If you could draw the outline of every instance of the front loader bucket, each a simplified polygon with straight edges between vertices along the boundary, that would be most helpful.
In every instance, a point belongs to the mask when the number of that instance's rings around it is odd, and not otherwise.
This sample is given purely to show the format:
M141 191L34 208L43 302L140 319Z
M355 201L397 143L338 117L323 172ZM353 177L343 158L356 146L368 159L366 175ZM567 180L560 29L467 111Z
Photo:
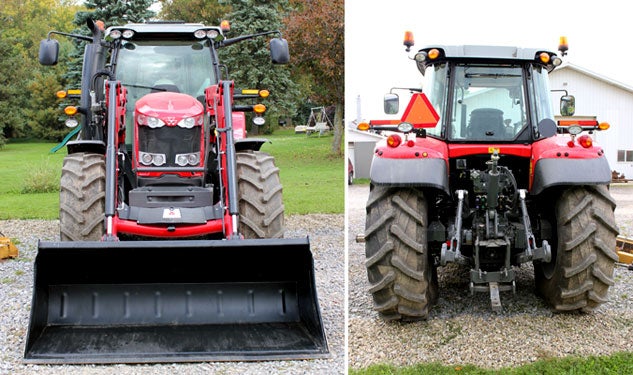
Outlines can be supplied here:
M315 288L313 260L307 239L290 239L199 241L44 242L40 242L35 264L34 287L30 323L25 351L25 363L134 363L298 359L321 358L329 356Z

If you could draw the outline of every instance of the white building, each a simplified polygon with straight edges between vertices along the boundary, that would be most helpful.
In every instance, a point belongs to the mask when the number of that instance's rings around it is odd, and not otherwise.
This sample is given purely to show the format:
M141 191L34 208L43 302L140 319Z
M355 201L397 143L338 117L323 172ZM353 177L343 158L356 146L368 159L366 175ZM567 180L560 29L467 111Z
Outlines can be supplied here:
M581 67L566 62L550 74L550 90L567 90L569 94L575 96L576 110L574 115L583 116L597 116L598 122L607 122L612 126L609 130L595 133L593 137L596 143L603 148L611 169L625 175L627 179L633 178L633 88L617 81L587 70ZM551 93L555 108L555 113L559 115L557 106L560 98L565 93L556 91Z

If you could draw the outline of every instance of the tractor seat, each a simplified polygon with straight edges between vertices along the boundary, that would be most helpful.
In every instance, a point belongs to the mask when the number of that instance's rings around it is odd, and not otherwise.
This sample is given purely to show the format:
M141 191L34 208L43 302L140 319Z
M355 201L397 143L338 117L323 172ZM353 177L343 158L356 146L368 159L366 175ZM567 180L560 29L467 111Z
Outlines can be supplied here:
M470 122L467 131L468 138L475 139L486 139L490 138L501 139L505 137L505 127L503 123L503 111L493 108L480 108L472 111L470 115Z

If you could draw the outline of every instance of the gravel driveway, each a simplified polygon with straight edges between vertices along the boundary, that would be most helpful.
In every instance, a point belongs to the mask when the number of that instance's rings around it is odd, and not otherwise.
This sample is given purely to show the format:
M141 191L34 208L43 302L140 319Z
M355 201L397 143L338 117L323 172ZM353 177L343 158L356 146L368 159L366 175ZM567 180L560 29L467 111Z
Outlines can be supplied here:
M518 271L517 295L501 292L501 299L504 309L499 315L491 311L489 295L481 292L471 296L468 287L468 269L453 266L438 269L440 296L427 321L411 323L383 322L372 308L365 267L364 243L356 243L356 235L364 233L365 217L365 205L368 194L368 186L351 185L347 197L348 211L349 296L348 347L350 368L359 369L378 363L389 363L400 366L424 362L439 362L445 364L472 364L489 368L499 368L528 363L544 358L569 356L604 355L620 351L633 351L633 272L619 265L615 272L616 285L609 289L610 301L591 314L554 314L535 293L533 269L525 265ZM621 235L633 238L633 184L612 187L612 195L619 204L615 212Z
M317 291L326 334L331 355L330 359L291 361L199 363L189 364L51 366L41 365L25 365L21 363L23 355L30 310L34 259L37 247L37 239L48 240L57 240L59 230L57 221L0 221L0 230L4 235L17 240L20 255L17 259L0 261L0 374L114 374L118 375L135 374L316 374L328 375L345 373L344 344L344 279L344 215L302 215L286 217L286 237L293 238L309 236L315 264Z

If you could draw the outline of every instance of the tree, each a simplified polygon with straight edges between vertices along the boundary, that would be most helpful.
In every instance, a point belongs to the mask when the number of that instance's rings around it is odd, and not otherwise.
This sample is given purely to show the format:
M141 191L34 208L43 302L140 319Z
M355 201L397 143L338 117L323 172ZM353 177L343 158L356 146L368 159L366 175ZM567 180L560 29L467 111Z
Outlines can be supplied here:
M269 109L266 116L269 122L273 119L292 117L296 110L299 93L297 86L292 80L290 68L286 66L272 66L270 59L269 50L265 41L262 37L238 43L220 50L223 62L228 68L230 75L238 88L249 88L268 89L272 95L266 100L266 104ZM241 35L281 29L283 16L288 6L288 0L229 0L232 10L228 18L231 22L231 31L227 36Z
M72 32L76 34L89 35L89 31L86 26L86 22L89 17L95 20L101 20L108 26L116 26L128 23L139 23L144 22L152 18L156 14L149 8L156 0L120 0L116 1L108 0L87 0L84 4L88 11L76 11L73 23L78 27ZM65 77L72 86L79 87L81 80L81 73L85 41L74 40L75 48L74 52L70 55L69 67Z
M338 155L342 154L344 91L344 7L343 0L290 0L294 10L285 18L286 28L286 34L290 43L294 63L298 68L293 73L300 75L309 75L313 82L310 96L314 102L327 104L334 104L336 108L334 123L334 137L332 145L332 152Z
M24 115L23 110L26 100L25 96L21 93L26 91L25 87L25 83L28 78L28 71L24 68L22 52L19 43L16 43L16 38L7 38L0 34L0 56L4 56L0 60L0 102L0 130L0 146L5 144L7 138L22 135L22 127Z
M195 23L198 22L208 25L219 25L223 18L230 12L231 8L230 4L222 4L217 0L213 1L203 0L159 0L161 7L159 17L164 20L178 20Z
M7 138L23 136L29 137L33 135L30 124L33 124L33 119L42 119L41 114L50 110L49 104L39 100L43 96L54 99L55 91L42 91L35 93L31 91L31 84L39 79L38 73L41 69L37 61L39 41L46 37L48 31L55 29L61 31L69 31L72 27L70 23L72 11L79 8L69 0L38 0L34 1L12 0L5 0L0 7L0 19L2 23L2 31L0 31L0 105L0 145ZM59 83L55 87L59 86L61 69L57 67L47 73L48 79ZM42 128L55 126L55 123L41 123ZM61 48L64 52L68 43L61 43Z

